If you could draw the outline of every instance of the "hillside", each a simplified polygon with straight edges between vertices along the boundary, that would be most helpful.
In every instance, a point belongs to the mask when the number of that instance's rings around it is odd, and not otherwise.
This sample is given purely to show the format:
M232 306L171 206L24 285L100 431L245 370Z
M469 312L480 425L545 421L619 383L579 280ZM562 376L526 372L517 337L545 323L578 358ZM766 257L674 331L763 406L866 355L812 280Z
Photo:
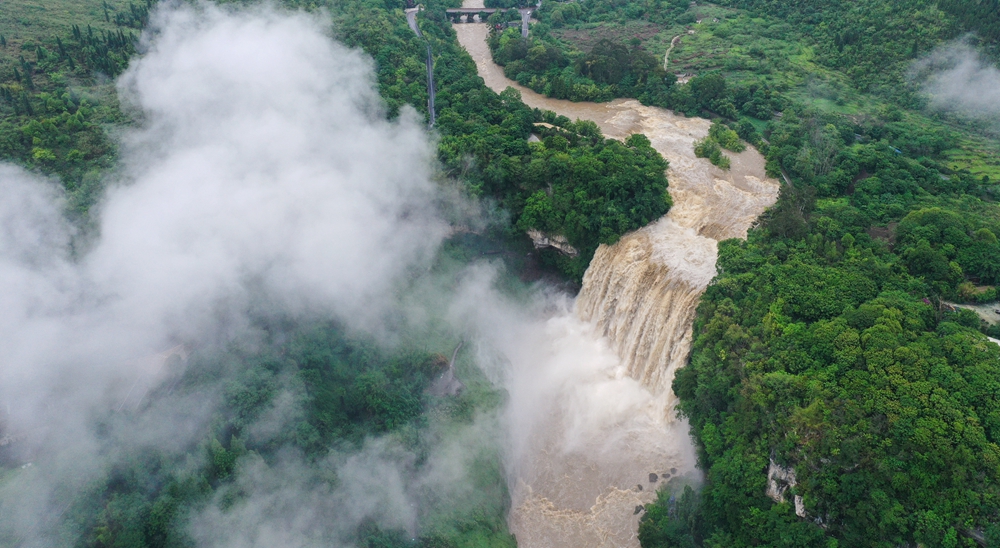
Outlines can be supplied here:
M779 200L743 240L720 242L717 275L699 305L690 360L673 381L679 412L689 422L704 482L666 481L657 502L644 508L639 537L644 547L1000 546L1000 345L1000 326L989 311L1000 306L1000 114L990 82L1000 83L1000 8L996 0L931 2L722 0L712 4L679 0L545 1L526 41L515 28L491 32L489 46L509 78L550 98L602 102L624 97L714 122L695 152L725 170L730 152L753 146L766 156L768 174L784 181ZM201 515L254 530L253 497L264 491L283 508L301 508L270 482L277 478L318 499L344 502L320 507L324 520L361 498L346 479L351 466L385 462L423 502L407 523L377 500L333 528L288 518L315 543L367 546L512 546L501 421L509 392L476 361L494 359L466 340L448 300L488 260L496 272L490 283L513 302L539 298L538 280L575 291L596 250L664 216L672 206L665 161L646 138L607 139L595 125L527 107L513 88L498 94L484 85L444 11L459 0L430 0L418 16L422 38L407 27L403 2L375 0L285 0L281 9L302 10L321 20L336 39L366 55L379 97L358 107L376 128L423 128L429 122L426 57L430 47L437 90L435 120L425 168L439 193L426 208L444 219L404 245L444 235L428 260L405 265L400 283L379 295L394 300L374 329L352 325L361 313L316 314L308 297L277 311L264 289L274 264L251 273L241 317L180 361L164 358L162 384L124 413L102 401L78 413L93 456L86 481L60 483L37 473L27 437L0 432L0 544L28 547L24 531L68 547L190 547L210 536L191 519ZM123 136L147 123L143 113L120 103L115 81L145 49L139 38L157 12L153 1L5 0L0 3L0 160L59 183L68 265L87 265L108 187L133 181L119 160ZM165 402L205 413L176 447L137 444ZM23 494L44 483L48 497L31 497L45 515L27 527L15 520ZM563 237L578 254L533 248L528 231ZM70 301L68 311L114 300L111 292ZM32 269L42 268L27 244L9 253ZM288 145L281 135L268 137L295 159L314 143ZM390 212L405 221L423 210L406 207ZM358 237L359 230L324 235L337 242ZM260 229L252 243L266 246L273 234ZM27 303L25 317L33 320L43 307ZM184 325L184 308L165 323ZM72 325L84 333L93 316ZM435 384L445 373L459 384Z

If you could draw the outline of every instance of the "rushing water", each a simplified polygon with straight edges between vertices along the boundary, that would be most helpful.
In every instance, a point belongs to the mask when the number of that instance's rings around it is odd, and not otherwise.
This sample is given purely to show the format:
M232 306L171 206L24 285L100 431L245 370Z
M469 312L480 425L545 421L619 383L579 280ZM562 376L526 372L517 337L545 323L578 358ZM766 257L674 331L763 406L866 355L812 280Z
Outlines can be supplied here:
M599 547L639 546L636 535L641 505L654 501L656 488L679 475L685 482L697 477L687 424L675 417L671 383L676 369L684 364L689 353L697 301L715 274L718 240L744 236L757 217L777 199L778 183L764 176L764 160L755 149L731 155L732 169L726 172L693 155L693 142L706 136L711 122L621 99L608 103L577 103L544 97L507 79L492 59L485 41L488 30L484 24L454 24L460 43L470 52L487 86L499 92L509 86L519 90L525 104L577 119L593 120L609 138L623 139L634 133L644 133L670 164L667 174L674 206L665 218L625 236L615 246L600 246L588 269L573 313L549 320L550 352L538 359L538 368L559 371L558 389L536 393L529 387L512 386L511 406L528 405L531 398L546 398L547 413L514 435L517 450L513 451L511 529L522 547Z

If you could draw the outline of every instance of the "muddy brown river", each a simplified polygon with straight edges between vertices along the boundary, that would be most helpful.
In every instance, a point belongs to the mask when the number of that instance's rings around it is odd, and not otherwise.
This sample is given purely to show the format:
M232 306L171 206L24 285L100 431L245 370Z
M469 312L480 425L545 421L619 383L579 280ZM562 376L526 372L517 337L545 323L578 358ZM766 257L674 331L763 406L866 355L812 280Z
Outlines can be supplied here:
M511 405L535 405L530 399L545 398L547 412L530 427L511 434L515 447L509 464L512 507L508 522L521 547L636 547L641 507L656 499L656 490L700 481L686 423L676 418L671 384L676 368L684 366L690 351L693 321L698 300L716 273L717 241L729 238L743 238L758 216L777 199L779 184L764 175L764 158L752 147L739 154L727 153L733 166L726 172L693 155L693 142L708 135L709 120L681 116L624 98L607 103L577 103L547 98L506 78L500 67L493 63L486 42L488 26L474 23L454 24L460 42L469 52L487 86L499 93L509 86L517 89L526 105L597 123L606 136L623 140L633 133L644 133L669 163L668 178L674 206L664 218L625 236L615 246L600 246L586 273L573 313L549 320L553 349L538 360L537 369L551 368L566 377L555 392L533 394L530 387L511 388ZM470 1L465 7L481 7Z

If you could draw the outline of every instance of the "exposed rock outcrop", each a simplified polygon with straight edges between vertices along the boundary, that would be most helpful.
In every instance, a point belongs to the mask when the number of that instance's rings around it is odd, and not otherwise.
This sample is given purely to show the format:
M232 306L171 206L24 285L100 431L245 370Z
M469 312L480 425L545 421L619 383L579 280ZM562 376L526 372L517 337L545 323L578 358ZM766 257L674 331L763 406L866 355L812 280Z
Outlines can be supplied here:
M766 495L777 503L785 502L785 492L790 488L796 486L796 478L794 469L783 467L771 460L768 471L768 484ZM793 500L796 515L802 518L806 518L806 514L803 499L800 495L794 495Z
M540 231L532 229L527 231L527 235L532 239L535 248L538 249L549 247L555 248L567 256L574 257L579 254L578 250L569 244L568 240L565 236L559 235L550 236Z

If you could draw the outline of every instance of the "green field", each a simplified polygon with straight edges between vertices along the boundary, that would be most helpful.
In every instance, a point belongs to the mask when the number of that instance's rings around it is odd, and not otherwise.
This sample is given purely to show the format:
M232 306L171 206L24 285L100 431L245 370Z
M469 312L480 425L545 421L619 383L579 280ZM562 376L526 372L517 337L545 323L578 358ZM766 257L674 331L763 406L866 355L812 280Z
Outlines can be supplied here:
M0 157L60 179L68 192L72 209L83 215L99 193L100 173L113 164L116 151L115 143L107 135L107 126L130 122L118 107L112 79L127 66L140 30L147 19L152 2L62 0L48 1L13 0L0 2L0 100Z
M798 27L778 18L754 16L745 11L711 4L698 4L674 19L652 23L649 18L631 19L605 14L592 20L569 23L550 30L549 34L572 59L585 55L601 38L621 43L640 43L642 48L662 60L674 37L680 37L679 43L672 49L667 69L674 74L690 76L719 70L732 83L763 83L782 93L794 103L817 113L840 116L859 121L878 118L900 111L897 101L857 90L848 75L829 66L808 36L804 36ZM896 115L905 115L908 124L918 127L924 132L949 134L953 146L942 152L939 159L949 171L966 171L977 177L988 176L992 182L1000 179L1000 148L993 134L958 120L943 121L931 113L913 110ZM766 119L750 119L759 132L764 132Z
M1000 182L1000 145L982 138L967 135L959 141L960 147L944 151L948 166L954 170L967 170L976 177L989 177L989 181Z
M93 25L95 29L109 30L115 27L112 22L116 13L129 11L130 2L126 0L6 0L0 4L0 31L9 41L22 42L26 40L54 40L56 36L64 36L68 34L72 25ZM105 7L107 7L110 21L105 20ZM132 1L133 5L145 3Z
M95 32L114 31L119 28L114 23L116 14L130 14L130 6L146 5L144 1L110 0L6 0L0 3L0 35L4 36L8 46L0 48L0 78L6 83L11 76L11 69L16 65L19 55L34 61L36 45L41 45L51 50L56 50L56 37L65 40L71 36L72 25L76 25L84 29L89 25ZM104 19L106 10L109 20Z

